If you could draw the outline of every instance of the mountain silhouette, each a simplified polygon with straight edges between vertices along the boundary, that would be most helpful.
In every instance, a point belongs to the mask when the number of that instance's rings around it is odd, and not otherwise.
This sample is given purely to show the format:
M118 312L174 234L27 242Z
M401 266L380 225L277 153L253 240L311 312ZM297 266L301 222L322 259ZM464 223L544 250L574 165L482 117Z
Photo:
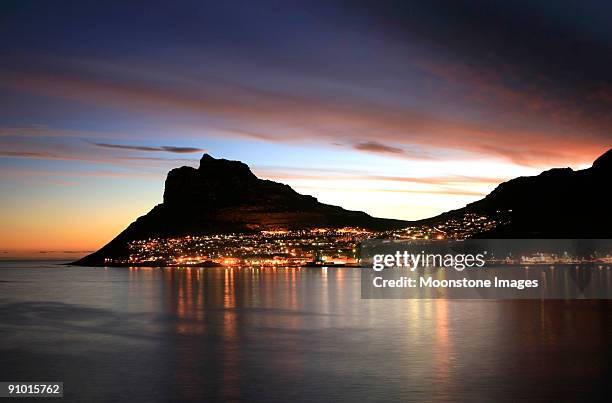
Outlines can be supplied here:
M575 171L570 168L556 168L545 171L536 176L514 178L501 184L485 198L467 205L463 208L451 211L429 219L419 221L419 223L434 223L469 213L485 214L492 217L502 214L506 217L506 222L492 230L479 234L478 237L495 238L564 238L572 239L612 238L612 218L610 188L612 177L612 148L595 160L591 168Z
M205 153L200 161L199 168L183 167L171 170L167 176L162 204L155 206L151 211L134 222L103 248L74 263L81 265L102 265L105 257L121 257L127 255L127 241L160 237L175 237L187 235L203 235L219 233L244 232L278 229L305 229L319 227L333 228L351 226L377 230L400 228L410 224L405 221L389 219L375 218L363 212L346 210L340 207L321 203L314 197L297 193L288 185L258 178L253 174L247 165L241 162L214 158Z
M473 213L503 218L495 229L475 235L482 238L612 238L612 218L609 188L612 177L612 148L597 159L590 168L575 171L570 168L555 168L530 177L519 177L503 183L483 199L431 218L413 222L372 217L364 212L352 211L318 202L315 197L299 194L287 185L257 178L245 163L214 158L207 154L202 157L199 168L183 167L171 170L166 178L163 203L156 206L147 214L139 218L103 248L74 263L81 265L102 265L105 257L127 257L127 242L140 239L279 229L305 229L319 227L359 227L375 230L386 230L421 224L432 225Z

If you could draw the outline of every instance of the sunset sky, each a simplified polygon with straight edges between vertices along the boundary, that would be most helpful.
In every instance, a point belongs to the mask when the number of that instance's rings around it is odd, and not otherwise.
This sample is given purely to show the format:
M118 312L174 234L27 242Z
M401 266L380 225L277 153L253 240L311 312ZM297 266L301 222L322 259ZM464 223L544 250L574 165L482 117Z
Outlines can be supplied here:
M321 201L383 217L413 219L431 216L481 198L503 180L557 166L586 167L612 145L612 3L607 1L345 1L163 1L39 1L12 0L0 4L0 257L80 254L102 246L135 219L161 201L166 171L179 165L196 165L202 153L247 162L258 176L287 183L302 193L314 195Z

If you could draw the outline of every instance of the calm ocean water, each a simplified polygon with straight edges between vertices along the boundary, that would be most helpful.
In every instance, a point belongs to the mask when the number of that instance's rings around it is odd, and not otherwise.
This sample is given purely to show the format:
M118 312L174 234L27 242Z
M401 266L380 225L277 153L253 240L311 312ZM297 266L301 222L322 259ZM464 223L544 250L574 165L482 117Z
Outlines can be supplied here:
M361 300L359 269L344 268L328 269L313 268L264 270L111 268L64 267L51 262L0 262L0 381L63 381L66 401L129 401L133 402L220 400L295 401L326 401L338 399L349 401L527 401L607 400L612 386L612 301Z

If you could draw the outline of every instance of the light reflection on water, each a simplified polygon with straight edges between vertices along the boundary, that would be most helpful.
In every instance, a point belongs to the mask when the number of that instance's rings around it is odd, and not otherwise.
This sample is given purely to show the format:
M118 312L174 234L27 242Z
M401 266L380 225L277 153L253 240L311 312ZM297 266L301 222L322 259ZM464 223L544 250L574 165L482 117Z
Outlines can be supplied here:
M55 265L2 263L0 270L0 352L2 360L1 380L64 380L67 400L149 401L220 399L249 400L361 400L446 401L450 400L513 401L518 399L561 400L605 398L611 373L612 350L608 345L612 331L612 310L608 301L486 301L464 300L361 300L359 269L344 268L258 269L188 268L113 268L103 269L60 267Z

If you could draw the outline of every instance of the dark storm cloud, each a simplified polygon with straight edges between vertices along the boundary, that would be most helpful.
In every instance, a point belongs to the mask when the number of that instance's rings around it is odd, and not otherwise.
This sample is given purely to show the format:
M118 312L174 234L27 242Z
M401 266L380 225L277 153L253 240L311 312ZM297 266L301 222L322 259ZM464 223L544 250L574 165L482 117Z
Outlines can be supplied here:
M198 153L206 151L200 148L190 147L166 146L153 147L149 146L124 145L122 144L99 143L91 143L99 147L115 149L127 150L134 151L157 152L186 153Z

